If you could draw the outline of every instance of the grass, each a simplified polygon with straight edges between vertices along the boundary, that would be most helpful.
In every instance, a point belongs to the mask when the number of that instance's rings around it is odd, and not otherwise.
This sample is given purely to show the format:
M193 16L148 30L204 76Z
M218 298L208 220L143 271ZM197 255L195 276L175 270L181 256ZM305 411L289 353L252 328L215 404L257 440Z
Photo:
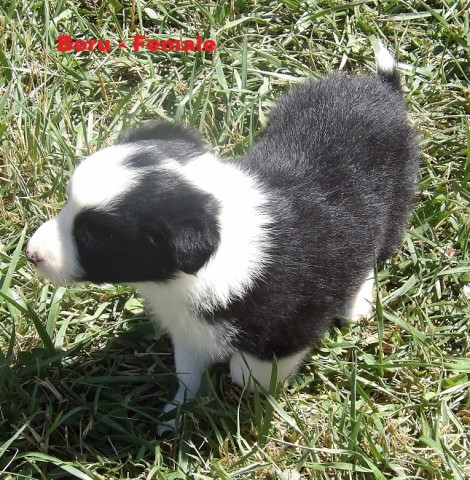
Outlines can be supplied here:
M0 3L0 243L0 479L248 479L252 478L281 479L464 479L470 476L470 337L469 188L470 172L469 1L298 1L265 2L244 0L199 2L139 1L14 1ZM66 289L48 284L37 276L21 252L36 225L57 212L65 198L65 186L71 171L81 158L113 140L122 128L149 118L164 118L194 125L217 154L233 158L246 150L255 139L275 99L293 83L336 70L374 71L372 43L380 38L398 57L411 118L420 132L423 155L416 206L402 249L377 273L378 295L375 316L327 336L312 353L290 387L266 394L247 395L231 385L223 366L208 373L205 383L207 394L189 404L181 437L162 441L154 436L162 406L174 392L171 346L166 338L156 335L140 299L123 286L77 286ZM111 40L113 46L142 32L150 38L194 38L199 34L218 41L215 53L133 52L114 48L110 53L60 53L56 47L58 34Z

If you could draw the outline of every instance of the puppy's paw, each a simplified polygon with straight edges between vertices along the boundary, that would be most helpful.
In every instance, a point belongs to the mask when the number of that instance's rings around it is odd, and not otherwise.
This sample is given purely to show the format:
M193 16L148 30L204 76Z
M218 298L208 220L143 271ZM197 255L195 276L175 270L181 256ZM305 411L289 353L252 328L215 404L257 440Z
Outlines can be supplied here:
M363 298L357 298L350 314L350 317L353 322L357 322L363 318L367 318L373 315L372 299L361 297Z
M157 435L161 437L169 432L176 433L182 420L183 416L179 403L170 402L166 404L163 408L162 418L160 425L157 426Z
M157 436L161 437L168 433L168 432L173 433L175 433L176 429L176 420L174 419L170 419L170 420L163 422L159 425L157 427Z

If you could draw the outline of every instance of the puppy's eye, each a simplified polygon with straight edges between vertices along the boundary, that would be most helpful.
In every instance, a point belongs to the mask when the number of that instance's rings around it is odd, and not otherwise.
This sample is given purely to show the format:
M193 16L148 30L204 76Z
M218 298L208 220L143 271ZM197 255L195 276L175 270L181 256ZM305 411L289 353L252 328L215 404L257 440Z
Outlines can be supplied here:
M102 245L105 241L106 240L99 235L96 235L95 233L88 230L82 230L76 233L76 240L84 246L90 246L88 247L98 246Z

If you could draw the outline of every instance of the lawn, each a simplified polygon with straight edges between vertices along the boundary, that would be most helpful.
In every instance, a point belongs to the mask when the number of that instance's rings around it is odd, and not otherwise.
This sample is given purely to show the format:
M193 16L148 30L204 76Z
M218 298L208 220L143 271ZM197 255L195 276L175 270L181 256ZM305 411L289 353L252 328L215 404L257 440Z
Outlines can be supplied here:
M80 1L11 0L0 5L0 479L300 479L464 479L470 476L470 268L469 257L470 199L470 55L469 1L282 1L244 0L196 2L144 1ZM172 348L167 338L156 332L140 298L125 286L101 285L55 286L38 277L22 253L26 242L39 224L56 213L64 202L67 180L80 159L114 140L121 129L154 117L194 126L217 155L235 159L255 142L276 99L294 83L336 71L375 74L373 46L379 38L397 56L411 119L419 133L423 153L414 211L403 245L395 257L377 269L377 303L374 316L332 333L316 346L290 387L264 394L245 394L231 384L225 367L218 367L207 373L201 397L185 405L185 422L179 436L160 439L154 434L162 406L172 397L176 384L172 371ZM154 39L213 39L217 45L215 51L132 51L136 34ZM87 40L109 40L110 51L58 51L59 34Z

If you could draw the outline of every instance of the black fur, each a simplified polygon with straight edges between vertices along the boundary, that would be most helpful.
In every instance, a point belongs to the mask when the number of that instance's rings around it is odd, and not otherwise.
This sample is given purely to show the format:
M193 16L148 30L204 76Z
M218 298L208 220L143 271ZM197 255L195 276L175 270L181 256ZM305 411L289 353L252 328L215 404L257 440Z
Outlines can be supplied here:
M134 166L140 167L154 165L160 157L161 160L171 158L183 164L195 157L201 155L206 151L200 139L195 132L183 126L166 122L149 120L140 125L138 128L121 133L118 138L116 144L138 144L142 146L148 145L152 145L152 154L142 152L129 158L128 163Z
M387 83L393 88L398 91L400 91L401 87L400 76L398 71L395 67L393 70L383 70L379 68L378 71L378 75L380 79Z

